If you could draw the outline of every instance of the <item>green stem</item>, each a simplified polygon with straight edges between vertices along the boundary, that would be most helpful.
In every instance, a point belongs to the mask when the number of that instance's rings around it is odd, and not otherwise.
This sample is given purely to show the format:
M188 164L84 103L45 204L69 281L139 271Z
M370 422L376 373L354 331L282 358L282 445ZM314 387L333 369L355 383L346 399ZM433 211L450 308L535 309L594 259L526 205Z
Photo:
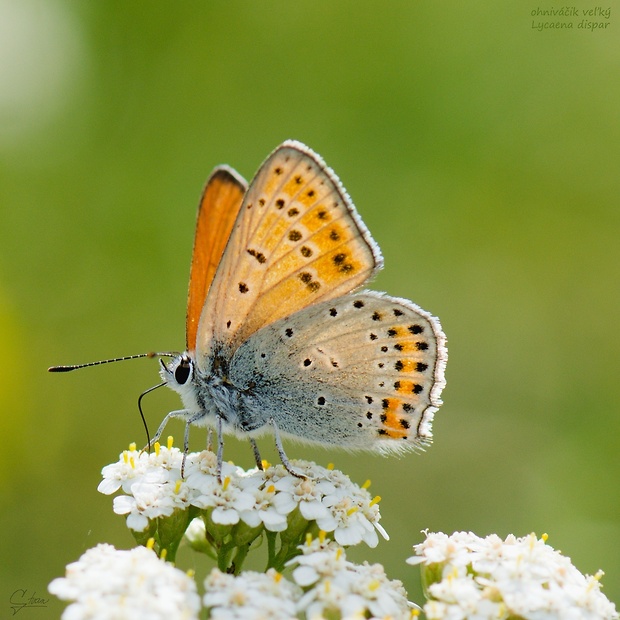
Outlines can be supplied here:
M238 546L233 560L229 572L235 575L239 575L246 557L247 557L250 547L250 543Z
M218 567L220 571L228 573L229 572L230 560L231 554L235 546L234 544L230 543L222 544L218 550Z
M283 571L287 562L291 559L299 554L298 545L296 544L282 544L281 548L275 557L274 557L270 567L273 568L279 572Z
M166 551L166 561L174 563L178 549L181 539L179 538L178 540L169 544Z
M266 530L267 543L268 547L268 557L266 570L270 568L274 567L275 558L276 554L276 541L277 533Z

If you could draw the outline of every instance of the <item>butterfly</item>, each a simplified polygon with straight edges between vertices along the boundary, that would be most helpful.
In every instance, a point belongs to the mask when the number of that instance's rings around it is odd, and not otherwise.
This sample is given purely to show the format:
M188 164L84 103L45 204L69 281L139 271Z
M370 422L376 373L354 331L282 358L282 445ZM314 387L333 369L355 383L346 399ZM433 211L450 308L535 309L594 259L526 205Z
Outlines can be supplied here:
M250 184L228 166L218 166L209 177L199 205L190 274L186 322L186 350L167 363L160 359L162 382L180 395L184 407L167 414L152 440L157 442L172 417L185 421L184 450L187 455L191 425L215 428L218 438L217 461L220 474L226 432L250 440L258 468L263 468L255 437L271 430L282 464L296 476L283 448L282 436L320 445L390 453L423 447L432 440L431 424L445 384L446 339L438 319L409 301L362 288L383 266L381 253L336 175L315 152L300 142L288 140L276 148L263 163Z

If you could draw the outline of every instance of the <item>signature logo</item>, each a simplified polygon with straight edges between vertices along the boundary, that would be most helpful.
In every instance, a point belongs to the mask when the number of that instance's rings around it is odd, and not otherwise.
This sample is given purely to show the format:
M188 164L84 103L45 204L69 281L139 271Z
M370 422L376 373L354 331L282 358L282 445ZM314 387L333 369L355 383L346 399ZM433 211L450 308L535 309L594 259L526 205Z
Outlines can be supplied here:
M33 590L31 596L29 591L25 589L17 589L11 594L9 602L14 614L15 615L24 608L42 608L46 607L49 600L49 598L44 598L36 596L36 592Z

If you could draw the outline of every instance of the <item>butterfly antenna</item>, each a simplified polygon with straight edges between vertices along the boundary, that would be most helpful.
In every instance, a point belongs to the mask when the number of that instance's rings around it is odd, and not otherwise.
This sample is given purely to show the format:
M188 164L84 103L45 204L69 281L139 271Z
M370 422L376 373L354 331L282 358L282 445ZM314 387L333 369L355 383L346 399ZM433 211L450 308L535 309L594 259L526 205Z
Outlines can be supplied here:
M110 363L141 358L170 357L176 357L179 353L167 352L149 352L146 353L121 357L74 365L68 365L52 366L48 368L48 372L67 372L87 367Z
M145 430L147 438L147 444L149 452L151 447L151 441L147 423L142 409L141 404L143 397L147 394L167 384L163 382L142 392L138 398L138 407L140 414Z

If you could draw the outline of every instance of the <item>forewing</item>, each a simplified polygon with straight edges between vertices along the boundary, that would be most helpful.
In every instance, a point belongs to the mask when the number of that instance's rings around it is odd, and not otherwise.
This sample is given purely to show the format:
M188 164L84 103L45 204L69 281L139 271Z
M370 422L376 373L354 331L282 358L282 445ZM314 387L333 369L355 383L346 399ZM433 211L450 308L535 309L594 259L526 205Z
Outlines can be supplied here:
M257 333L236 352L231 365L231 379L243 393L242 399L248 419L274 419L282 431L306 440L355 448L397 451L427 444L432 437L431 424L434 413L441 403L440 394L445 384L444 371L447 358L446 339L438 320L409 301L367 291L312 306L275 323Z
M207 182L199 205L190 273L186 322L186 349L192 352L195 348L199 320L209 288L229 238L243 200L247 187L246 181L233 170L225 166L220 166L213 171Z
M288 141L276 149L262 165L249 187L207 299L200 321L197 355L199 365L217 348L222 357L229 358L242 342L261 328L310 305L346 294L362 285L382 266L380 252L336 176L316 153L298 142Z

